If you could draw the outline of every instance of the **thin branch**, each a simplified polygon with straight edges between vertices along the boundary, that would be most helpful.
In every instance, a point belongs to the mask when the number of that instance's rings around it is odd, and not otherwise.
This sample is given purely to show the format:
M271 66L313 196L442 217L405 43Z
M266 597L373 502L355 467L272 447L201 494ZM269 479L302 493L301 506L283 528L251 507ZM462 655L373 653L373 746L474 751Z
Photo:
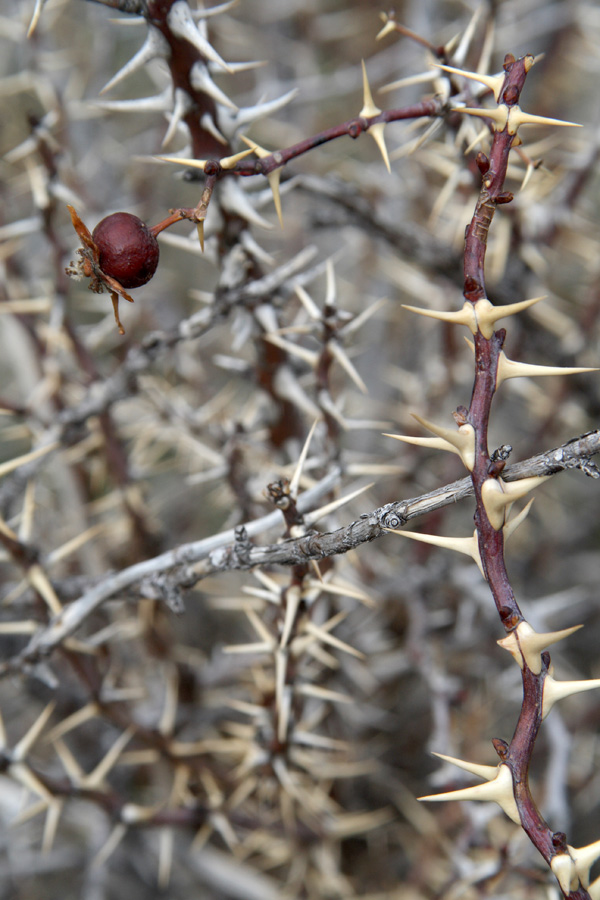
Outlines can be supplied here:
M37 633L19 655L0 666L0 677L29 665L50 654L63 640L74 632L103 602L144 579L172 570L179 570L173 579L188 588L208 574L236 570L247 570L259 565L277 565L292 566L340 554L381 537L391 528L398 528L410 520L457 502L473 494L471 478L465 478L412 499L393 502L363 515L357 520L333 532L308 534L297 539L260 547L249 547L244 541L244 552L237 552L236 529L230 529L200 541L189 543L110 575L92 587ZM552 475L569 468L579 468L592 477L600 476L590 457L600 452L600 429L570 440L556 448L505 468L503 475L506 481L514 481L534 475ZM331 490L340 479L342 471L336 468L311 489L298 498L297 505L301 514L317 507L317 501ZM276 510L243 526L246 537L251 538L272 528L284 525L281 510Z

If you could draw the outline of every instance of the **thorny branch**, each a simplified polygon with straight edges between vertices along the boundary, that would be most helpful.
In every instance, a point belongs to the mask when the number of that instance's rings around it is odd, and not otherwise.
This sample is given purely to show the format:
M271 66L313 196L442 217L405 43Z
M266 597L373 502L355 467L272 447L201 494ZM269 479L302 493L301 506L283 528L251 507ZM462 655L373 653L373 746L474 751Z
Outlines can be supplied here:
M41 629L18 656L0 665L0 677L45 657L84 622L103 602L139 582L149 582L145 592L152 596L153 578L171 570L180 571L180 582L187 588L208 575L235 570L247 570L260 565L293 566L345 553L363 544L377 539L411 520L448 506L473 495L472 478L467 477L417 497L394 502L365 514L348 525L331 532L312 532L302 537L264 546L253 546L243 558L235 553L235 528L202 540L181 546L158 556L126 568L101 580L70 605L46 627ZM551 450L507 467L503 477L509 482L537 475L551 475L567 469L579 468L592 478L600 478L600 473L590 458L600 452L600 430L596 430ZM316 501L336 486L342 474L341 469L332 471L315 486L300 496L297 504L300 512L305 513L315 508ZM282 512L276 511L243 526L248 537L254 537L283 523Z

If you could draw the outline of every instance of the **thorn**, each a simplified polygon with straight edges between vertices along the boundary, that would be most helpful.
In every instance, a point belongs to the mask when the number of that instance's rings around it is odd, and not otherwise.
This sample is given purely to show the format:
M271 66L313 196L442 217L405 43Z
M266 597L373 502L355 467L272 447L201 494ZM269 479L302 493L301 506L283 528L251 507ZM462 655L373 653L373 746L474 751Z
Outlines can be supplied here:
M42 854L47 854L51 851L56 835L61 814L63 807L63 801L55 799L52 803L48 804L46 817L42 841Z
M404 435L388 433L384 433L383 436L387 436L392 438L412 445L426 447L434 449L440 449L451 452L458 453L457 449L441 438L421 437L409 435Z
M582 625L575 626L555 632L543 633L537 633L527 621L521 621L517 627L505 637L497 642L499 646L511 653L521 669L525 663L534 674L539 675L542 669L541 652L548 647L568 637L580 629Z
M172 87L169 86L159 94L142 98L135 98L123 100L110 100L96 101L95 105L100 108L108 111L121 112L167 112L171 110L172 106Z
M492 91L496 102L498 102L505 79L505 75L489 76L467 71L438 63L433 63L434 67L459 75L468 79L482 83Z
M216 63L229 72L232 72L227 64L214 49L208 41L204 38L196 25L190 8L185 0L177 0L171 7L166 20L168 26L175 35L189 42L206 58Z
M27 573L27 579L32 586L42 598L50 610L54 615L58 615L62 612L63 608L47 576L39 564L36 563L30 567Z
M240 110L237 106L214 82L211 78L205 65L200 62L195 62L190 71L190 82L193 88L210 96L216 102L236 113ZM182 3L182 0L177 1Z
M170 881L173 858L174 834L173 828L164 828L160 830L159 843L157 885L161 891L167 891Z
M382 122L370 126L367 133L372 136L379 149L388 172L391 174L391 169L389 157L384 137L384 130L386 123Z
M376 34L375 40L380 40L384 37L391 33L396 31L395 24L393 19L388 18L384 25L382 29Z
M527 166L525 174L522 182L520 187L520 191L524 190L528 184L535 170L535 165L530 162ZM515 146L513 142L513 147Z
M307 682L294 686L294 692L301 695L329 701L332 702L351 703L355 702L354 698L348 695Z
M166 687L164 707L157 728L158 732L164 737L172 736L175 724L178 701L179 681L177 668L173 667L167 674L166 679Z
M542 719L546 717L556 702L571 695L600 687L600 679L595 679L575 681L557 681L548 674L544 681L543 689L542 712Z
M504 526L507 512L514 501L522 497L552 476L532 476L518 481L506 482L499 478L489 478L484 481L481 488L482 501L490 523L497 532Z
M468 423L461 425L457 428L448 428L437 425L421 417L414 413L410 414L425 428L435 434L449 445L451 452L456 452L461 458L468 471L472 471L474 466L475 458L475 432L473 426Z
M323 582L323 577L321 572L317 561L311 558L310 564L317 578L321 582Z
M471 557L477 565L481 573L485 577L478 544L477 531L475 530L472 536L463 538L419 533L400 529L386 529L388 533L392 533L425 543L437 546L464 554Z
M120 82L155 58L168 58L170 51L169 43L159 30L151 25L149 25L145 42L132 58L114 75L100 91L101 96L110 90Z
M278 168L269 173L267 177L272 193L275 207L279 222L282 229L284 228L280 192L280 180L282 173L282 168ZM239 136L256 154L259 158L263 158L272 155L271 153L254 142L250 140L243 135Z
M260 103L250 107L242 107L237 113L229 122L232 135L236 129L243 127L260 119L273 114L277 112L293 99L298 93L298 89L294 88L280 97L273 100Z
M290 719L292 692L291 687L286 684L286 674L288 659L288 651L284 650L280 647L275 652L275 708L277 716L277 737L279 742L283 744L287 741Z
M186 166L193 168L198 168L204 171L204 168L208 160L202 160L190 158L184 158L172 156L156 156L152 158L162 162L166 162Z
M374 103L369 84L364 60L362 60L363 97L363 106L359 114L360 117L369 118L375 117L381 113L381 111Z
M378 89L378 93L384 94L403 87L430 82L435 80L438 74L432 71L429 71L406 77L387 84Z
M495 109L478 108L456 107L452 111L464 114L491 119L494 124L494 131L501 131L506 127L508 120L509 109L506 105L502 104Z
M509 539L514 533L527 516L535 499L533 497L522 510L508 522L504 525L503 530L505 541Z
M360 651L336 637L330 634L325 630L328 623L321 627L310 621L307 621L304 626L305 632L311 636L326 644L330 645L359 659L364 659L365 655Z
M134 734L134 729L131 725L119 736L100 762L89 775L85 776L82 782L82 786L89 788L99 788L111 769L113 768L126 745Z
M0 477L8 474L23 465L26 465L40 458L53 451L59 447L59 442L54 442L45 446L24 454L0 464Z
M200 121L201 126L209 133L220 143L227 146L227 140L225 137L216 125L212 116L208 111L202 114Z
M278 648L283 649L287 646L296 617L301 599L301 592L299 587L293 585L288 588L285 594L285 610L284 621Z
M204 220L200 220L202 221L197 222L197 232L201 250L204 253L205 246L204 241Z
M421 315L455 324L465 325L470 329L473 334L477 334L477 322L474 305L466 300L461 310L457 311L441 311L412 306L403 304L403 308L407 309Z
M474 307L477 321L479 329L484 337L489 340L494 332L494 326L497 321L503 318L516 314L546 298L544 295L539 297L503 306L493 306L487 298L483 298L476 303Z
M592 844L579 848L575 848L567 844L569 852L575 863L576 870L579 878L584 888L588 889L590 882L590 871L595 862L600 858L600 839ZM600 880L594 883L600 885Z
M308 314L314 321L321 321L321 312L305 289L300 285L296 284L294 288L297 295Z
M498 774L498 765L493 766L476 764L465 761L433 751L433 755L468 772L488 781L492 781Z
M225 157L219 160L219 163L222 168L226 170L233 169L237 163L248 156L254 151L251 147L250 149L241 151L235 154L228 157Z
M574 861L568 853L560 853L553 857L550 862L550 866L554 875L557 879L564 894L568 895L572 890L576 890L579 885L579 878L578 878Z
M264 339L290 354L299 358L305 362L312 368L316 368L318 363L319 355L315 352L286 340L275 334L264 334Z
M521 110L519 106L514 106L510 108L508 119L508 130L509 134L515 134L521 125L553 125L569 127L582 127L581 123L576 123L529 114Z
M555 376L575 374L598 371L598 368L590 367L560 367L536 365L522 363L509 359L502 350L499 355L496 382L497 388L502 382L512 378L521 377L536 377Z
M290 494L295 501L297 499L300 480L309 449L316 427L318 423L318 419L315 419L303 446L289 486Z
M127 826L122 823L117 823L111 832L107 840L97 853L92 862L92 868L96 869L101 867L107 861L119 844L127 832Z
M465 148L464 153L465 156L468 156L481 141L485 138L489 136L489 130L487 127L483 127L478 133L471 143Z
M471 800L497 803L514 823L521 825L521 821L514 796L512 775L509 768L504 764L499 764L495 777L486 783L467 788L440 794L416 798L420 801L430 801L435 802L461 800Z
M351 334L360 329L364 323L388 302L386 298L382 298L375 301L358 315L345 325L340 328L338 334L345 335Z
M331 258L328 258L326 262L326 294L324 304L325 308L331 308L335 307L337 298L335 276L335 271L333 262Z
M226 0L228 1L208 9L198 9L192 10L192 14L195 19L205 19L213 16L222 14L236 6L239 0Z
M174 104L167 130L161 142L161 147L167 146L170 142L176 131L179 124L191 107L191 98L186 92L176 87L174 94Z
M40 18L42 10L46 0L35 0L35 4L34 9L32 16L26 35L28 39L32 36L36 28Z
M347 355L345 350L334 338L326 342L326 346L329 351L345 371L360 391L364 394L369 394L367 386Z
M301 385L289 366L279 368L275 381L275 389L278 397L288 400L294 404L310 418L321 420L323 413L309 396Z
M48 806L55 801L54 797L37 776L24 762L13 762L8 767L8 771L11 776L30 792L38 796L45 801Z
M33 724L22 738L14 747L11 756L15 762L20 762L24 760L41 733L52 714L56 706L55 702L50 702L44 709Z
M304 522L307 528L311 527L320 519L341 507L366 491L373 487L373 482L366 485L338 499L304 515Z
M249 200L249 196L237 182L237 180L227 179L222 182L221 197L222 206L229 211L240 216L250 223L268 230L272 229L272 224L260 215Z

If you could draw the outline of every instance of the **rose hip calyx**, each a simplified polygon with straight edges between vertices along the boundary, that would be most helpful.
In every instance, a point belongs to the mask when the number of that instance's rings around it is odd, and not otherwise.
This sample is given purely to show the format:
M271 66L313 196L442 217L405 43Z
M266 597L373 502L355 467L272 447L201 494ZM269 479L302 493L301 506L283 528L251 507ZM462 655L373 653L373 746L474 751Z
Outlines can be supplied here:
M96 226L92 234L92 239L98 249L99 257L98 263L102 271L116 280L122 287L130 289L138 287L146 283L154 276L159 260L159 247L155 236L145 223L135 215L125 212L117 212L102 219Z

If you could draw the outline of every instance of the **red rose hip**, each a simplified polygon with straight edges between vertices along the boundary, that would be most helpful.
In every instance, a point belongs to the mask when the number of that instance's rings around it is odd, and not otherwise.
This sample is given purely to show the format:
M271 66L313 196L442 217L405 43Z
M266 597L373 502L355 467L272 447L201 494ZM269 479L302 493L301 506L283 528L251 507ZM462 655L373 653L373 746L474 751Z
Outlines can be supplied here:
M146 283L154 276L159 260L159 247L155 236L145 223L136 216L125 212L118 212L106 217L99 222L92 234L92 238L98 249L99 255L99 265L102 271L116 280L124 288L136 288Z

